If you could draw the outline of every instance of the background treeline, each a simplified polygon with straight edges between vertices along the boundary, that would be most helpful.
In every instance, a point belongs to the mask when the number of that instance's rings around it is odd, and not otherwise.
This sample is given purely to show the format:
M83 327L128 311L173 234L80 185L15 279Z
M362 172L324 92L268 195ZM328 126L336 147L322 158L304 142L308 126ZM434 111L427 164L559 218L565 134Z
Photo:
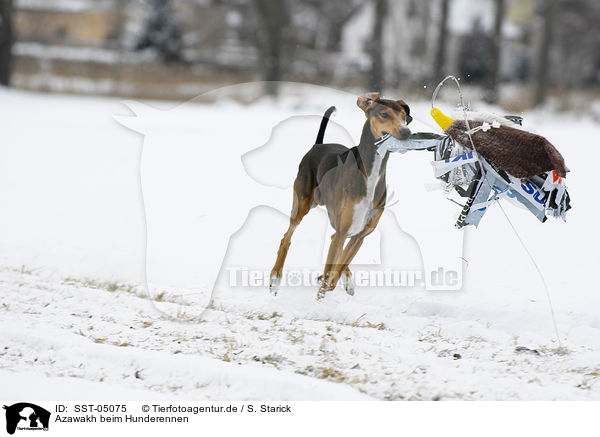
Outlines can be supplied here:
M422 93L449 73L460 75L463 83L473 86L484 100L524 108L543 103L549 95L568 105L588 105L597 99L600 82L600 2L596 0L178 0L0 0L0 83L35 90L164 98L188 98L220 85L265 79L264 93L276 94L281 90L277 81L299 81L346 88Z

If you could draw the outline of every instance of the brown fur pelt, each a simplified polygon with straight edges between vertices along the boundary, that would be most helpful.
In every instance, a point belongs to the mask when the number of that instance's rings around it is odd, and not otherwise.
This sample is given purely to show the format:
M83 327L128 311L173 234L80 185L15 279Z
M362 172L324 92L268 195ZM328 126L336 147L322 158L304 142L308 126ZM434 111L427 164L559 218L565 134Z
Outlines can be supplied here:
M569 170L565 165L563 157L551 143L543 137L529 132L503 125L498 128L491 128L485 132L480 130L471 135L477 152L487 160L497 164L501 169L518 178L528 178L548 171L556 170L559 176L564 177ZM456 141L467 147L471 148L465 122L461 120L456 120L444 131ZM470 121L469 125L472 129L482 125L482 122Z

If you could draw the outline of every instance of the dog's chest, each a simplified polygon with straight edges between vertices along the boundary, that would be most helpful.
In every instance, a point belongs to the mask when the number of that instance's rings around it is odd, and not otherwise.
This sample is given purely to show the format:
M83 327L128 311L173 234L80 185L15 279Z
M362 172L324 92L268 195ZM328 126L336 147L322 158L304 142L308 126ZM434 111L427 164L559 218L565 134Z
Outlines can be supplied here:
M365 197L355 204L354 209L352 224L348 232L349 237L356 235L364 229L367 224L375 214L376 211L373 207L373 203L376 189L380 176L380 171L383 159L376 153L373 164L366 180L366 192Z

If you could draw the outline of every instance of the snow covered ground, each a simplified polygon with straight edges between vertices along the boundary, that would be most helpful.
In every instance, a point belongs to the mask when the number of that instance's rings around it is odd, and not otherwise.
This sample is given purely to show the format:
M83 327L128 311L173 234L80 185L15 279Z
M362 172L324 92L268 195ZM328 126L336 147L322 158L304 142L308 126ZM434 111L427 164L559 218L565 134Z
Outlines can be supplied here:
M390 399L573 400L600 399L600 299L595 270L599 264L597 218L598 208L592 185L599 127L585 116L539 112L523 113L530 127L545 136L559 148L571 170L567 182L574 206L566 223L550 220L543 225L527 212L506 204L505 209L544 273L550 289L563 348L559 350L542 282L498 207L491 207L477 230L456 231L453 226L459 207L426 186L434 181L427 151L391 156L387 179L393 204L355 259L354 270L393 269L418 272L436 265L463 270L460 291L426 291L422 284L397 288L359 285L353 298L339 288L318 303L314 286L284 287L276 298L263 286L231 285L231 271L269 271L285 227L291 200L291 186L300 157L314 141L321 113L332 103L339 107L325 139L350 144L358 139L364 118L354 104L355 96L318 87L297 87L279 102L260 100L244 106L227 99L228 92L240 96L250 85L215 91L219 103L202 103L206 98L175 107L156 103L123 105L119 100L32 94L0 90L0 115L4 121L0 151L0 279L0 398L55 399L125 398L240 399ZM286 265L290 270L320 271L330 232L324 211L312 210L295 233ZM432 131L427 102L408 102L415 118L412 131Z

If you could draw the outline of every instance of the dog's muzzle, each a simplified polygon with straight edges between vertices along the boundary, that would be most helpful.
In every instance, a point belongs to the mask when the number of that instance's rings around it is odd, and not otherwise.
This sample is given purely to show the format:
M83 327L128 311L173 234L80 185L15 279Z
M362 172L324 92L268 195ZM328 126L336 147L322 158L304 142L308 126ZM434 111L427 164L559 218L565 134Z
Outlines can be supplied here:
M403 140L404 140L408 139L411 134L411 133L410 129L406 128L404 128L400 130L398 134L398 139Z

